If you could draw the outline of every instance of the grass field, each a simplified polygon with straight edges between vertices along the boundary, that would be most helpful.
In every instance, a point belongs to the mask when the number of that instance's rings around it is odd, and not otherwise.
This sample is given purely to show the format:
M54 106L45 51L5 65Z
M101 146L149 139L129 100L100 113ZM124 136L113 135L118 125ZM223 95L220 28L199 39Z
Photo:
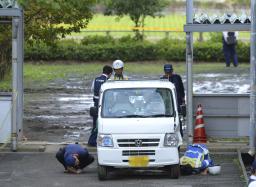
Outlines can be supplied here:
M80 39L88 35L105 35L108 33L104 31L110 31L110 35L118 38L123 36L134 35L132 31L134 27L133 23L127 15L119 19L117 16L105 16L100 14L96 14L90 22L87 28L82 30L80 33L72 33L70 37ZM185 34L183 31L183 25L185 24L186 20L185 14L179 13L174 13L174 14L158 17L153 18L148 16L145 21L145 35L147 39L152 40L156 40L165 37L167 33L169 37L174 38L185 39ZM239 37L245 40L248 40L250 36L248 32L240 32ZM209 33L204 33L204 37L205 39L209 38ZM194 35L195 40L197 40L200 34L196 33Z
M88 75L94 76L101 73L103 65L105 65L105 63L94 63L79 64L77 63L65 65L66 64L58 64L54 63L50 64L32 64L26 63L24 66L24 79L25 83L36 81L34 82L40 82L44 83L53 80L61 78L61 79L65 79L69 77L69 75L85 76ZM125 71L128 75L131 74L156 75L161 75L163 70L163 64L167 62L158 62L140 63L125 63ZM225 71L224 63L194 63L193 68L194 73L217 73ZM0 90L9 90L11 87L11 74L5 78L7 79L0 82ZM186 65L184 61L184 63L173 63L175 72L181 74L185 74L186 69ZM239 66L240 70L248 69L250 64L240 64ZM226 70L230 73L230 68ZM111 63L106 63L107 64L111 65ZM239 69L236 70L239 71Z

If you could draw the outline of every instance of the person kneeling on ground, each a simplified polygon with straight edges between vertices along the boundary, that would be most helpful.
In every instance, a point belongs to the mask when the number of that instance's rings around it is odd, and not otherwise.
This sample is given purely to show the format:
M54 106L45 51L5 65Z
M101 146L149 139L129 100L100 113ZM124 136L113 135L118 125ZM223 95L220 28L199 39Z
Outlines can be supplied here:
M196 174L200 173L204 175L206 175L208 172L208 167L212 166L214 165L212 160L210 158L209 152L207 146L203 144L191 144L193 145L188 145L186 152L185 151L184 156L182 156L180 160L181 168L181 173L185 174L186 175L192 174Z
M56 155L57 160L64 166L65 170L64 172L68 172L77 174L81 173L82 169L89 165L90 164L94 161L94 157L91 155L89 153L87 149L78 144L70 144L63 148L60 148Z

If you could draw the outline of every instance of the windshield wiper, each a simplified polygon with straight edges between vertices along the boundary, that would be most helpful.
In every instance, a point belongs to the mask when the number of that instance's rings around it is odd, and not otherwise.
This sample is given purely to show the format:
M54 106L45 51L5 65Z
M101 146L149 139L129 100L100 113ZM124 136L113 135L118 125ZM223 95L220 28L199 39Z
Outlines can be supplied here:
M123 116L115 116L118 118L144 118L148 116L143 115L125 115Z
M155 117L174 117L172 115L168 114L154 114L156 115L152 115L144 116L148 118Z

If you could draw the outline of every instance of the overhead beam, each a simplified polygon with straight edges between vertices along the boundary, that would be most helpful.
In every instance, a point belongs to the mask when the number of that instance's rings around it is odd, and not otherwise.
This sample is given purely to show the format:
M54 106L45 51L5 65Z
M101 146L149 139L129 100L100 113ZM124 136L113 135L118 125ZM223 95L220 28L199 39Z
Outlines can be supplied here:
M22 10L17 8L0 8L0 16L15 17L21 17L22 15Z
M232 31L250 31L251 29L251 24L188 24L184 25L184 32L215 32Z

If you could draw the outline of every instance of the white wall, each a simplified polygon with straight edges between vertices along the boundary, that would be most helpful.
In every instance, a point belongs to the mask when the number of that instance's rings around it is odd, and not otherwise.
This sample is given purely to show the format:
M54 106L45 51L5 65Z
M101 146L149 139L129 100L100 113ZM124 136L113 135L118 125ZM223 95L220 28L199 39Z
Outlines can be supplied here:
M8 143L10 142L11 132L11 113L12 115L11 106L12 103L11 99L11 95L0 95L0 143Z

